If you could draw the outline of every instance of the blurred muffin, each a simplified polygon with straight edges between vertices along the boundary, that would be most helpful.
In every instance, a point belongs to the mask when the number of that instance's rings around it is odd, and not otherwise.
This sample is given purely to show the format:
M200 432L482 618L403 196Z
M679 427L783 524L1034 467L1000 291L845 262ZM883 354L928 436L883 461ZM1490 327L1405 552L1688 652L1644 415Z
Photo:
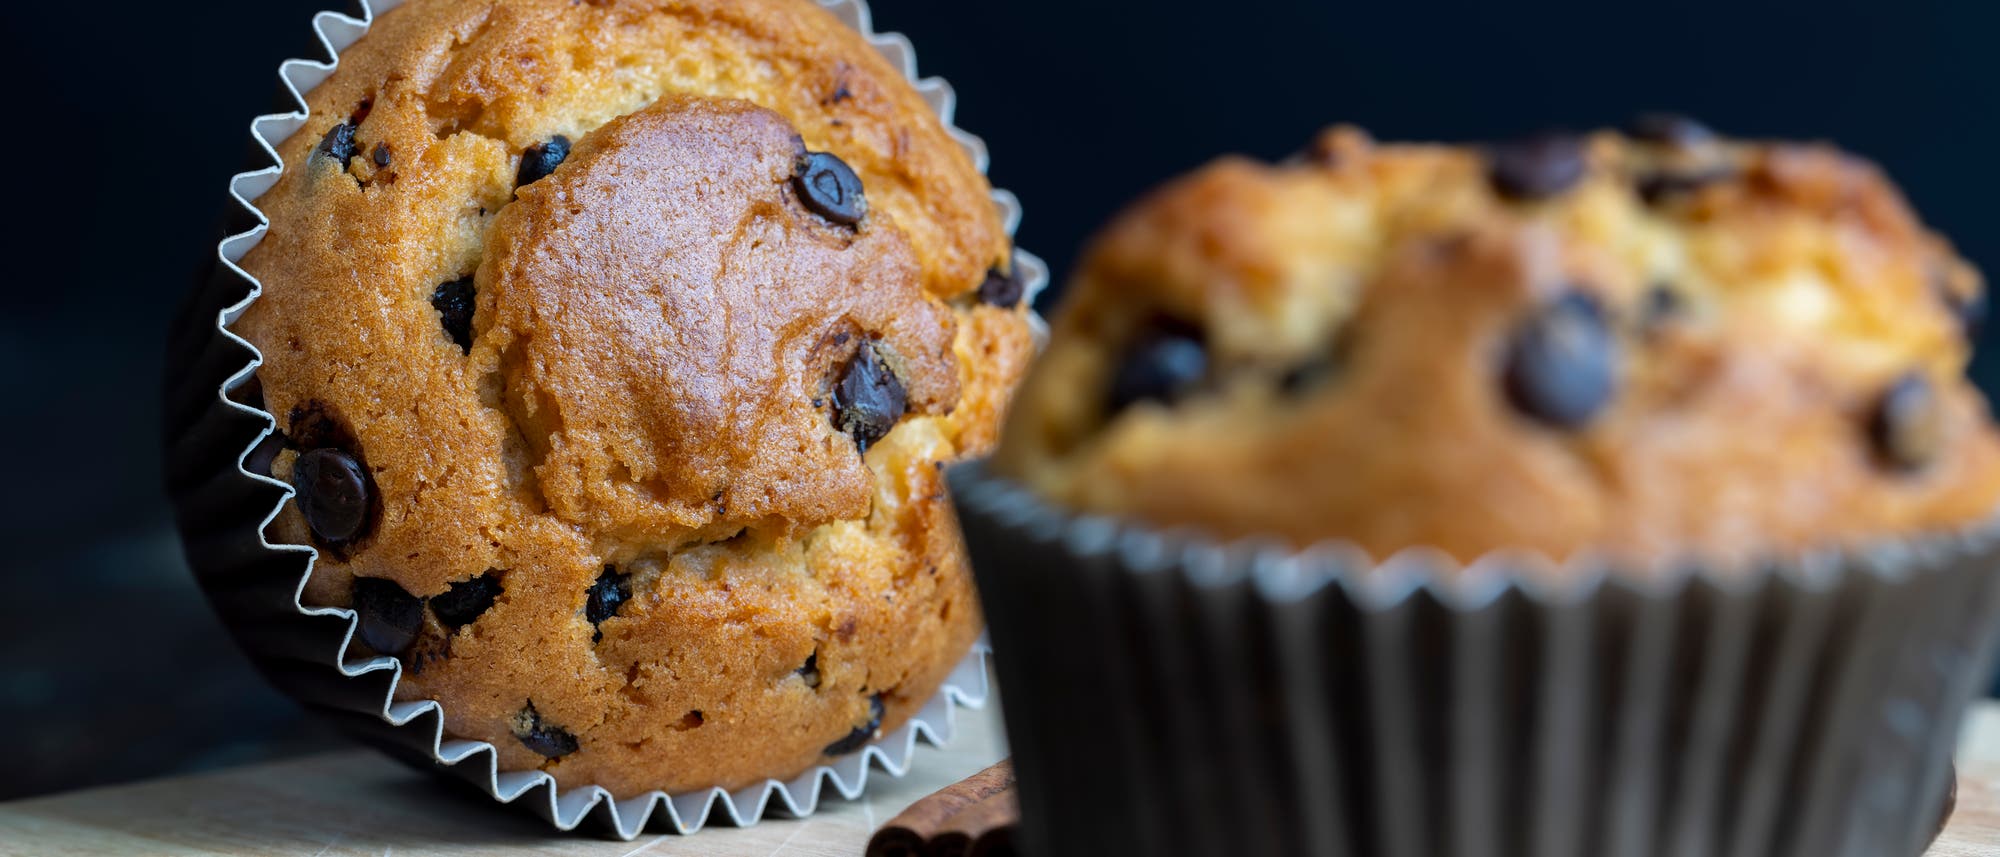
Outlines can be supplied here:
M2000 635L2000 458L1984 401L1962 375L1985 299L1977 274L1923 227L1875 168L1825 146L1727 141L1689 120L1652 116L1623 133L1544 137L1490 146L1382 145L1340 128L1281 166L1229 157L1167 184L1115 219L1085 254L992 462L958 468L952 481L992 632L1021 787L1023 851L1047 855L1364 854L1547 857L1629 854L1915 857L1935 831L1956 730Z
M1739 557L1953 529L1986 517L2000 500L2000 459L1984 402L1962 374L1985 299L1978 275L1921 225L1876 168L1825 146L1727 141L1688 120L1652 116L1627 132L1541 138L1485 148L1375 144L1351 128L1328 131L1302 159L1275 167L1229 157L1169 184L1113 221L1078 267L1047 354L1026 385L996 466L1061 506L1236 537L1273 533L1298 544L1343 538L1381 557L1412 546L1436 547L1465 562L1498 548L1530 548L1560 559L1590 547L1633 560L1687 553Z
M307 125L278 148L285 172L258 202L271 227L242 265L264 288L234 328L262 353L261 398L280 430L260 460L298 492L272 525L273 540L319 548L304 603L355 609L361 645L406 664L396 698L439 700L448 733L495 744L503 770L546 769L564 786L599 784L617 795L736 786L790 776L896 728L925 703L976 637L981 622L940 473L943 463L986 450L1033 345L1007 238L982 175L913 88L857 34L807 0L620 2L413 0L380 16L310 96Z

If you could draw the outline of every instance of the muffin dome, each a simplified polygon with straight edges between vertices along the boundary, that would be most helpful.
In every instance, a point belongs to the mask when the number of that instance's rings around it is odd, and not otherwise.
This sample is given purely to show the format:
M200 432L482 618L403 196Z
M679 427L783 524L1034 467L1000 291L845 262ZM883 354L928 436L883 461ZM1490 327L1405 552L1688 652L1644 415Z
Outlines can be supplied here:
M1436 547L1463 561L1511 547L1562 558L1587 549L1634 561L1695 554L1739 558L1961 527L1991 515L2000 499L2000 460L1984 402L1962 374L1984 302L1979 276L1922 226L1875 167L1821 145L1727 141L1685 118L1647 117L1622 134L1554 135L1486 147L1375 144L1355 129L1329 130L1301 157L1276 167L1228 157L1172 183L1127 210L1099 236L1074 275L1048 350L1024 387L996 468L1067 507L1233 537L1274 535L1300 545L1341 538L1382 558L1405 547Z
M986 451L1033 346L1004 228L979 171L914 89L858 35L807 0L621 2L414 0L380 16L310 96L307 125L278 148L285 171L259 201L270 230L241 264L264 288L233 328L262 353L258 388L280 431L250 462L298 490L271 526L271 539L320 549L303 601L356 609L361 648L403 660L398 699L439 699L449 733L495 744L504 769L547 769L563 785L601 784L617 795L739 786L796 773L898 726L926 702L978 633L979 614L941 480L943 463Z

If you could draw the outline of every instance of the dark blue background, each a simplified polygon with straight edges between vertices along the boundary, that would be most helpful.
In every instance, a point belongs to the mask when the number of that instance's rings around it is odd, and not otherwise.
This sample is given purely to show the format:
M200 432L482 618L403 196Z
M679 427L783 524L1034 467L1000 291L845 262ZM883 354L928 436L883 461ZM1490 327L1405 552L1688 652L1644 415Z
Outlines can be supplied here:
M1470 139L1614 123L1641 109L1682 109L1734 134L1832 138L1883 163L1929 220L1985 269L2000 265L2000 234L1991 228L2000 110L2000 72L1991 49L2000 3L1686 1L1670 4L1487 2L1360 3L1301 0L1106 2L876 0L877 25L913 36L926 73L948 76L961 92L960 124L991 143L995 183L1020 193L1028 214L1019 242L1062 269L1091 227L1148 184L1229 150L1280 157L1330 121L1359 122L1383 138ZM0 323L0 432L7 472L0 513L0 719L16 737L0 797L226 762L320 744L328 737L258 681L214 626L180 566L159 487L155 388L164 324L190 276L212 252L226 177L243 162L248 119L270 106L277 62L306 51L309 14L334 0L216 0L202 4L28 3L11 6L0 61L8 86L5 156L10 282ZM1989 352L1975 374L1991 390L2000 371Z

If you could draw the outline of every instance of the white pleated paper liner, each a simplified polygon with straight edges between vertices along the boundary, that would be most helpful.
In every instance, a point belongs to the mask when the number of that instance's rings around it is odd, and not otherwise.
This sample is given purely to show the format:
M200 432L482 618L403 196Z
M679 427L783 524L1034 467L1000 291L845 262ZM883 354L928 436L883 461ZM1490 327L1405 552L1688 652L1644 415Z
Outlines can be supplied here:
M658 792L618 801L596 786L561 789L545 772L499 770L492 746L445 735L436 701L394 701L402 666L394 659L348 655L355 619L351 610L307 606L299 600L316 553L310 546L267 543L262 531L291 493L290 486L244 469L244 456L273 431L273 420L246 391L261 357L229 328L262 288L236 264L260 241L268 226L255 201L274 184L283 167L274 147L305 124L305 94L332 73L341 51L366 32L372 19L401 0L360 0L353 16L323 11L312 22L326 61L293 59L280 65L281 111L252 121L252 167L232 179L229 193L241 207L230 211L211 276L191 293L172 324L166 356L163 411L167 486L173 499L188 561L217 611L259 668L300 701L333 717L364 740L473 784L497 799L535 812L565 831L589 820L597 829L629 840L652 823L685 834L719 818L735 825L752 824L768 812L797 816L811 814L828 791L852 800L864 790L872 766L894 777L904 774L919 739L937 746L953 738L955 706L982 707L988 697L982 640L908 724L859 751L791 779L738 790L671 795ZM911 44L899 34L874 32L863 0L817 0L901 69L984 172L988 162L983 142L951 125L956 95L943 79L917 77ZM1030 253L1017 251L1030 302L1048 282L1046 266ZM1011 236L1021 216L1017 199L997 189L992 195Z
M1068 515L971 463L954 468L950 479L986 609L1022 800L1022 851L1044 857L1075 855L1345 855L1369 857L1916 857L1935 833L1959 719L1987 677L2000 613L2000 521L1957 535L1730 569L1686 568L1661 580L1583 563L1559 570L1536 558L1492 556L1461 571L1442 555L1409 550L1378 564L1339 546L1299 552L1260 542L1222 544L1097 517Z

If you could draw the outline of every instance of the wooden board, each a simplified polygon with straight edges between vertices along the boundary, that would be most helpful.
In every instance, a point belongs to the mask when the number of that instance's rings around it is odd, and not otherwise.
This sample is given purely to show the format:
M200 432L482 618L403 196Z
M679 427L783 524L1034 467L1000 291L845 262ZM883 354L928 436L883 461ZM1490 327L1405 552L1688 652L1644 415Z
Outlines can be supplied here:
M770 819L752 828L713 827L695 836L650 835L630 843L553 833L539 820L510 812L495 812L483 795L449 786L366 750L344 751L187 777L93 790L0 805L0 854L42 857L150 854L209 855L309 855L313 857L436 857L477 854L510 857L632 857L649 854L682 857L859 857L872 830L921 796L985 767L1003 754L996 711L962 713L960 738L948 749L920 748L907 778L874 780L868 793L856 801L829 800L813 817L795 820ZM1929 857L1990 857L2000 853L2000 704L1977 711L1961 753L1960 803L1952 823Z
M0 804L0 855L46 857L149 854L344 857L453 857L476 854L515 857L623 857L657 854L679 857L859 857L871 832L918 798L983 769L1005 755L996 705L983 712L958 711L958 736L946 749L919 746L907 776L897 780L872 771L869 789L855 801L843 801L829 790L816 814L803 819L770 818L750 828L710 827L693 836L649 833L630 843L593 837L589 834L556 834L545 822L521 812L495 811L486 795L410 769L371 750L342 751L197 775Z

